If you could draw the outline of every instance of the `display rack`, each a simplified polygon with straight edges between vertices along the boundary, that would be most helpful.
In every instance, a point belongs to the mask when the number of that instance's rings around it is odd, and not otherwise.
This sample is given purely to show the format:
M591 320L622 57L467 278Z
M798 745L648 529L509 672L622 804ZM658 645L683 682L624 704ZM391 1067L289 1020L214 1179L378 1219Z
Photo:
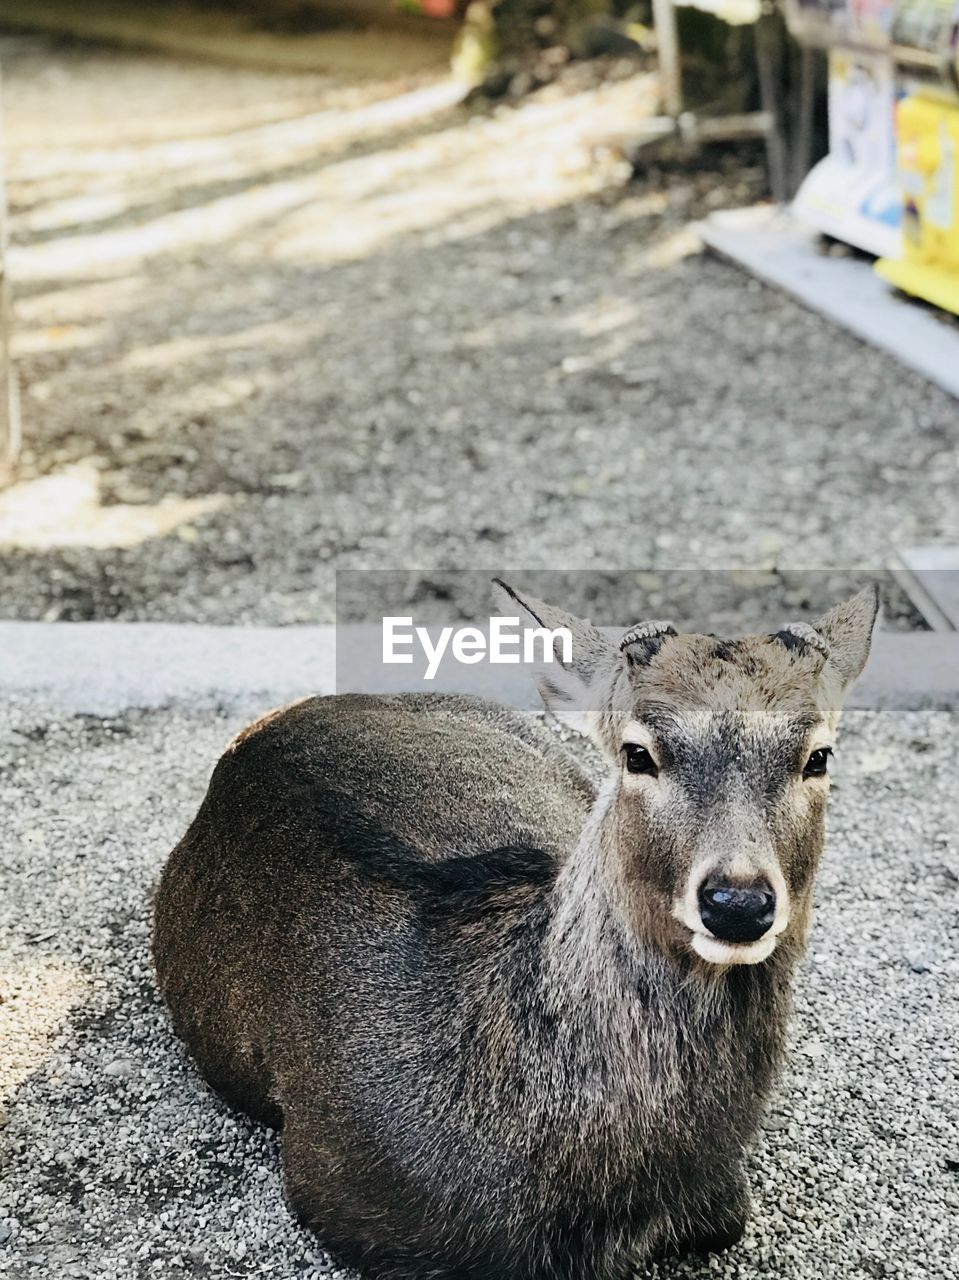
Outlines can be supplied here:
M829 97L829 155L812 169L800 188L792 208L800 219L835 238L877 256L879 274L903 290L959 315L959 6L955 0L785 0L789 30L805 47L827 49L830 62Z

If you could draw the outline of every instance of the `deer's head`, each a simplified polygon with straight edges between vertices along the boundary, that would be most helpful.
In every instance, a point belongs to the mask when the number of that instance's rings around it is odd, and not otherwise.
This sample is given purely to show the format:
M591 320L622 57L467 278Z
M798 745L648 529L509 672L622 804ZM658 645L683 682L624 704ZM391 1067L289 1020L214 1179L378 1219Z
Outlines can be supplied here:
M599 835L608 891L629 926L666 950L692 950L702 961L723 965L761 963L785 936L800 941L807 928L813 878L822 850L831 753L844 694L865 665L877 610L876 590L866 589L810 624L794 624L774 633L734 639L679 633L667 622L649 622L629 628L618 642L588 623L502 585L511 611L519 611L526 625L571 631L572 658L564 662L561 644L554 646L555 661L540 666L536 679L547 707L562 721L590 736L613 765Z

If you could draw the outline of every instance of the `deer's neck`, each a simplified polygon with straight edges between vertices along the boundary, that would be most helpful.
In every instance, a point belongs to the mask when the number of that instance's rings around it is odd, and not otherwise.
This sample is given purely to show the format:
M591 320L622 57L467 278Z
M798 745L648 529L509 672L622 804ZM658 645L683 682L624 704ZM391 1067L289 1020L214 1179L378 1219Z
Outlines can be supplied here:
M545 937L540 995L556 1033L571 1095L584 1091L618 1098L655 1128L665 1109L677 1106L692 1091L709 1088L733 1093L742 1074L763 1093L778 1064L789 1004L790 980L796 957L785 947L762 965L709 969L693 958L667 954L632 925L622 895L610 812L615 793L615 781L602 789L578 844L556 880Z

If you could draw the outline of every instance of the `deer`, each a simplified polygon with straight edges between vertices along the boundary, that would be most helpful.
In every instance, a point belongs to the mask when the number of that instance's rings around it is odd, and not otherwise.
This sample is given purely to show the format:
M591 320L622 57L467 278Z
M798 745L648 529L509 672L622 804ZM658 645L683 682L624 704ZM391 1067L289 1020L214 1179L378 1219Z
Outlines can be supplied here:
M546 706L560 724L590 737L604 764L600 783L543 719L465 693L313 696L269 714L238 735L218 763L197 816L167 861L155 896L152 943L159 988L177 1032L209 1085L234 1107L280 1130L285 1189L292 1211L339 1261L376 1280L619 1280L650 1258L731 1248L742 1237L751 1208L746 1165L784 1059L794 973L804 950L824 832L831 755L844 696L867 662L878 597L870 587L811 622L735 639L681 632L659 620L631 626L618 640L590 623L500 583L501 598L530 625L571 632L568 661L541 662L534 675Z

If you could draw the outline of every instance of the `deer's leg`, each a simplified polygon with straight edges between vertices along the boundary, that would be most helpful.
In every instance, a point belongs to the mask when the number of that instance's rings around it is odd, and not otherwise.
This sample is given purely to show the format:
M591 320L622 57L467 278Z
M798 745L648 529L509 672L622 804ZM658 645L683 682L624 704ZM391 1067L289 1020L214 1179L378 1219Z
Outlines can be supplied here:
M366 1183L351 1176L351 1163L340 1149L323 1146L323 1114L298 1110L294 1105L284 1116L282 1155L285 1187L288 1205L301 1224L313 1231L338 1262L358 1271L366 1280L440 1280L472 1280L472 1273L433 1258L426 1245L421 1253L415 1245L405 1243L403 1219L394 1220L389 1211L375 1212L376 1199ZM519 1280L505 1275L502 1280Z
M683 1242L681 1251L702 1254L722 1252L736 1245L743 1236L749 1213L750 1204L747 1182L741 1170L735 1179L721 1188L707 1202L695 1226L689 1233L688 1239Z
M722 1252L735 1246L743 1236L750 1211L750 1201L745 1176L740 1172L733 1178L728 1180L712 1194L688 1207L686 1221L675 1223L672 1231L663 1237L652 1255L658 1259L695 1254L703 1255Z

